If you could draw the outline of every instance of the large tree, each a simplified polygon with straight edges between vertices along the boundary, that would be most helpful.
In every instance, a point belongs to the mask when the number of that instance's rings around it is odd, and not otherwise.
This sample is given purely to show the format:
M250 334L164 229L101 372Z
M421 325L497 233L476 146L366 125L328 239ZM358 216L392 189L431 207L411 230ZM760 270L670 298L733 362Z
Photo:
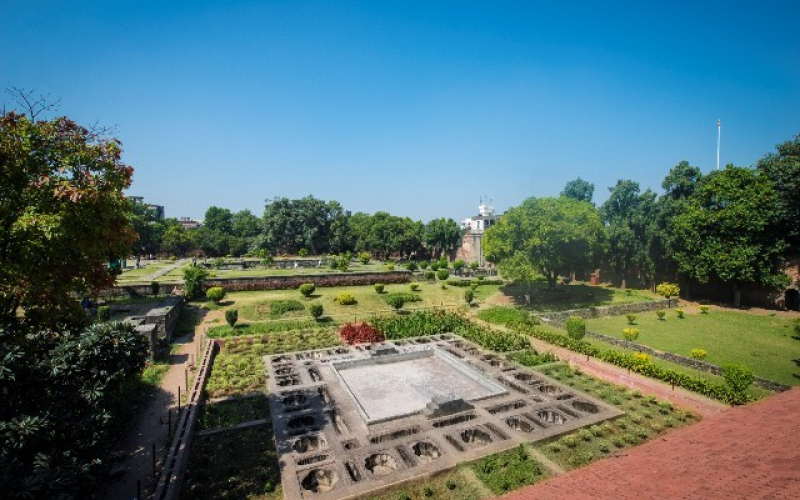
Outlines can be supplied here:
M587 202L564 197L554 198L532 198L524 201L521 206L512 208L501 217L497 224L488 229L485 235L485 252L488 260L498 263L502 271L506 260L510 260L515 264L511 269L520 269L529 272L519 259L525 259L546 278L551 289L555 288L559 273L593 268L602 254L603 224L597 209ZM517 276L506 276L513 280Z
M578 178L568 182L565 186L564 190L561 192L561 196L563 196L574 199L578 201L585 201L591 204L595 186L593 184L578 177Z
M261 240L270 252L298 253L302 248L314 255L342 249L347 243L347 236L343 227L346 215L340 204L335 201L327 202L309 196L299 199L276 198L267 202L263 219L263 236Z
M82 311L70 294L74 292L84 293L114 285L115 276L108 268L109 261L127 256L136 238L129 219L130 205L121 192L130 185L133 169L121 162L121 149L119 141L102 139L67 118L35 122L12 112L0 117L0 323L11 326L36 320L55 326L68 311L68 316L81 317Z
M461 242L461 232L457 223L451 219L440 218L431 220L425 227L425 231L424 240L427 246L428 252L434 257L447 254L458 248Z
M772 181L754 169L729 166L725 170L711 173L701 180L685 203L680 206L680 211L671 221L670 228L673 238L674 256L680 272L703 284L714 277L731 285L733 306L740 307L740 284L753 283L776 288L785 285L787 277L782 271L782 255L787 245L775 230L781 223L779 198Z
M776 152L769 154L757 162L757 168L763 175L772 180L779 196L779 205L781 222L779 231L787 236L788 241L797 253L800 243L800 133L792 139L776 146Z

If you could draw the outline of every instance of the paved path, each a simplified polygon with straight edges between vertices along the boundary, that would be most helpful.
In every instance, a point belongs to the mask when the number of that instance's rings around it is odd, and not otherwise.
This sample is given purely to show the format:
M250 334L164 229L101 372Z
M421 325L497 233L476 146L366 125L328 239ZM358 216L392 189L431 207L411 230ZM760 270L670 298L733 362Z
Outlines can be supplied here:
M188 262L188 259L180 259L173 264L163 267L149 275L142 277L140 281L153 281L160 277L181 266Z
M169 356L170 369L163 379L160 387L153 396L148 399L131 424L131 430L127 436L121 436L115 452L124 457L118 465L125 470L118 478L112 478L99 486L96 497L103 500L130 500L136 498L138 480L141 485L141 499L149 498L155 486L155 478L153 474L153 443L156 447L155 454L159 470L168 447L171 443L167 436L167 408L177 407L177 391L180 386L182 395L186 391L185 370L188 361L195 361L196 352L201 335L196 334L192 336L176 339L175 343L180 345L178 350ZM206 325L199 324L195 332L201 332ZM175 408L172 412L173 426L176 422Z
M671 432L663 437L586 467L504 496L502 500L635 500L644 499L697 500L795 500L800 498L800 434L796 416L800 414L800 387L746 406L733 408L709 417L696 424Z

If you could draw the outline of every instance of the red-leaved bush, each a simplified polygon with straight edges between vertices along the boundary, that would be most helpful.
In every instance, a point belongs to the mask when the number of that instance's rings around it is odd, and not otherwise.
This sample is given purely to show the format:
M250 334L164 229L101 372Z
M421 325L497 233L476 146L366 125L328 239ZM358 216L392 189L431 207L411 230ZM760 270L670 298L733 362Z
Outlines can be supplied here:
M373 343L385 341L383 334L371 324L364 322L361 323L347 323L340 327L339 333L342 340L349 345L360 343Z

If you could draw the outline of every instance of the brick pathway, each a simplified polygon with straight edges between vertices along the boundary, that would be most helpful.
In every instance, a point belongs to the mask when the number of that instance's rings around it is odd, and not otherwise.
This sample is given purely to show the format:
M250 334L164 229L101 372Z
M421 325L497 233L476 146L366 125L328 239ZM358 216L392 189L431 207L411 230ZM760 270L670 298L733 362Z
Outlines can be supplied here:
M800 426L797 418L800 413L800 387L749 405L733 408L706 418L700 422L608 459L505 496L503 500L615 500L640 499L733 500L737 499L792 500L800 498Z

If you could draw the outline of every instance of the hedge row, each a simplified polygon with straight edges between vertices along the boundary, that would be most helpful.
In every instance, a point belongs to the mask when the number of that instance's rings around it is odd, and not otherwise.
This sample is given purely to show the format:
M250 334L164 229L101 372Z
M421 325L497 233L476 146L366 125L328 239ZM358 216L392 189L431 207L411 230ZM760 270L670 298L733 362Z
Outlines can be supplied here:
M446 281L446 284L450 286L461 287L467 287L474 283L481 285L503 285L505 281L496 279L492 280L487 279L481 280L474 279L470 280L462 279L451 279Z
M576 352L597 358L601 360L636 372L648 377L657 379L732 405L745 404L751 400L746 394L733 391L725 385L711 382L707 380L657 366L651 362L645 362L634 355L611 350L602 350L585 341L575 340L566 336L520 323L509 325L515 331Z

